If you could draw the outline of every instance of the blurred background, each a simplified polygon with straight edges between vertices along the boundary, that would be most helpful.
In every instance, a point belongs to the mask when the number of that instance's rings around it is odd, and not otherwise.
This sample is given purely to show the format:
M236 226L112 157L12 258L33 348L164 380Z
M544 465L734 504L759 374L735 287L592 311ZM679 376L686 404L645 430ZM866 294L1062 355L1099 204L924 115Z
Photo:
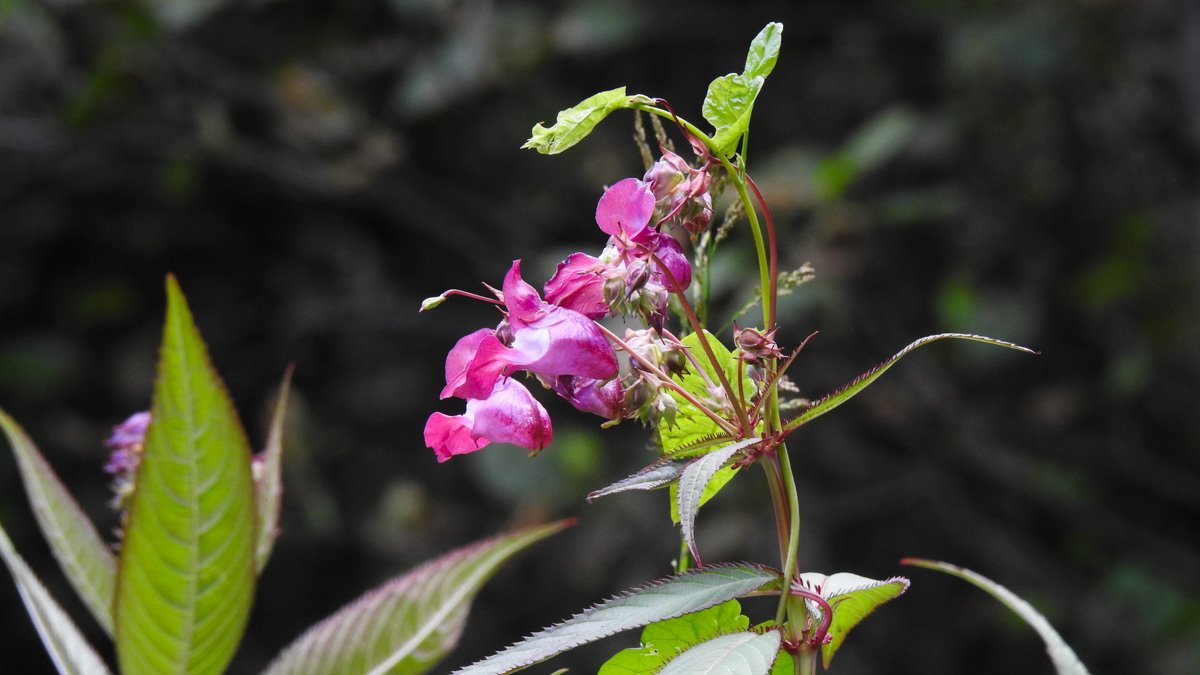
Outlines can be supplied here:
M255 444L261 446L267 410L286 365L296 363L281 541L262 579L248 634L230 672L254 673L301 631L367 589L441 552L519 524L578 516L580 525L513 560L479 597L462 645L437 673L464 664L618 591L666 574L679 545L661 493L615 496L588 506L581 497L651 461L646 432L631 422L600 435L597 421L544 398L556 422L554 445L535 459L501 446L438 466L420 434L429 413L461 410L439 399L444 355L459 336L496 321L492 308L460 300L418 315L421 298L500 279L516 257L536 286L568 252L603 247L592 213L603 186L642 171L629 113L617 113L580 147L554 158L519 150L533 124L597 91L618 86L667 100L695 122L709 80L741 68L750 39L771 19L785 23L782 57L759 99L752 126L751 169L776 210L785 269L811 262L818 276L784 301L779 340L786 347L819 330L791 372L806 397L825 394L924 334L969 330L1038 348L1037 358L973 344L937 344L910 356L859 398L792 437L803 508L802 568L912 578L911 590L858 627L833 665L839 673L1051 673L1040 639L983 593L951 578L897 564L904 555L948 560L980 571L1025 596L1047 615L1095 672L1200 673L1200 288L1200 4L1183 0L905 0L846 2L363 0L348 2L285 0L0 0L0 405L23 424L105 532L116 524L102 467L109 427L148 405L168 272L176 273ZM776 560L769 502L761 472L748 473L704 509L698 535L707 560ZM111 647L72 596L31 519L13 461L0 456L0 519L22 552L106 655ZM4 672L51 672L10 580L0 580ZM744 229L723 250L716 274L717 315L727 316L752 293L753 260ZM631 632L530 670L592 673L609 652L638 643Z

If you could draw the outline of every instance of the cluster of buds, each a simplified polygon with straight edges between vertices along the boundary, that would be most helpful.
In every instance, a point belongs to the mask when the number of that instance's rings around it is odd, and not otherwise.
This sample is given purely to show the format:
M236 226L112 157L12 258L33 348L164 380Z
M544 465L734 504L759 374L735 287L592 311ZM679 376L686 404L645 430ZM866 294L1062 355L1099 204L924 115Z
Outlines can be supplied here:
M141 459L146 431L151 419L150 412L139 412L132 415L123 422L113 428L113 433L104 444L112 450L104 467L105 472L114 476L112 488L114 492L112 507L121 510L128 506L134 492L136 472Z

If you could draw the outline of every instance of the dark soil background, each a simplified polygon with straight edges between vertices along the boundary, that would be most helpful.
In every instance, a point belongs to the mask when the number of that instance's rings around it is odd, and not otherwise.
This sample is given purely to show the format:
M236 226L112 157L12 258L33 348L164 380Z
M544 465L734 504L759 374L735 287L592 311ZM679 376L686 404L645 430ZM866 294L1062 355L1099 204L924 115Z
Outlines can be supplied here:
M112 529L102 443L110 426L148 405L167 272L176 273L253 438L261 444L269 401L288 363L297 364L282 533L232 673L253 673L309 625L377 583L439 553L518 524L574 516L581 524L512 561L480 596L461 646L437 673L468 662L619 590L665 574L678 545L660 492L584 503L583 494L626 475L653 457L636 423L598 434L597 421L552 403L556 443L536 460L500 447L438 466L420 436L427 415L456 408L438 400L444 355L459 336L496 320L492 309L460 300L418 315L420 300L450 288L498 282L515 257L537 285L568 252L603 246L591 215L603 185L642 172L628 113L619 113L573 152L550 158L518 149L532 126L593 92L618 86L665 99L696 122L707 82L741 67L749 40L770 19L785 22L782 56L755 109L750 166L776 209L787 267L811 261L819 275L784 303L780 340L786 347L819 330L792 372L806 396L824 394L924 334L963 330L1014 340L1042 351L1037 358L971 344L938 344L909 357L860 397L793 437L803 511L803 568L913 578L912 590L858 627L833 665L836 673L1051 673L1039 638L984 594L954 579L897 564L904 555L950 560L996 578L1040 607L1096 673L1200 673L1200 246L1200 5L1184 0L754 2L157 0L0 0L0 405L23 424L104 529ZM776 559L765 481L751 472L704 510L698 535L709 560ZM72 596L33 523L13 463L0 454L0 518L21 551L107 656L112 650ZM52 670L10 581L0 580L0 669L20 674ZM753 262L742 230L721 259L718 306L726 315L746 298ZM591 673L611 651L638 642L630 633L531 670Z

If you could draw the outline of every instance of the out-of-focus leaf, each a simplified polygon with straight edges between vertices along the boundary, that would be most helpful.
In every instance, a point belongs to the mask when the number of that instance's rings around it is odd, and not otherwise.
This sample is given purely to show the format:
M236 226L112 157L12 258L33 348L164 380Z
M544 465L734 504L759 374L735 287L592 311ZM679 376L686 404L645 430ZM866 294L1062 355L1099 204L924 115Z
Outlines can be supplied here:
M785 424L785 430L790 431L834 409L859 393L873 382L899 360L916 349L936 341L948 339L956 339L979 342L1033 354L1038 353L1033 350L1013 343L983 336L963 333L947 333L924 337L911 343L885 362L861 375L844 387L822 398Z
M195 674L224 672L243 633L255 590L255 501L249 444L232 404L216 372L175 278L167 277L167 313L154 390L152 410L122 544L114 606L117 654L123 673L180 672Z
M817 573L803 573L799 583L823 597L832 608L832 619L827 633L832 639L822 647L823 662L826 668L850 631L880 605L903 594L909 586L909 580L901 577L894 577L879 581L849 573L837 573L828 576ZM810 602L809 610L819 611L818 606Z
M571 649L621 632L708 608L734 598L745 596L778 581L779 575L775 571L752 565L716 565L660 580L598 604L563 622L542 630L486 659L456 671L456 675L499 675L517 671Z
M1005 605L1033 628L1045 642L1048 653L1059 675L1088 675L1088 670L1068 644L1062 638L1044 616L1025 601L1005 587L973 571L944 562L921 559L909 558L901 561L902 564L907 564L943 572L957 577L974 585L988 593Z
M724 635L702 643L685 651L660 670L658 675L766 675L770 672L781 645L781 633L775 629L761 634L749 631Z
M335 673L412 674L427 672L458 643L471 603L480 587L492 576L501 564L526 547L562 530L571 521L561 521L549 525L521 530L463 547L425 564L372 590L310 629L282 652L267 669L266 675L286 675Z
M102 675L110 672L103 661L86 641L79 630L16 551L5 530L0 525L0 554L12 574L22 600L58 672L65 675Z
M737 442L707 454L689 463L680 476L676 490L677 494L677 507L684 540L697 563L702 565L694 535L695 519L705 494L714 478L729 460L739 451L758 442L759 438L749 438Z
M256 535L255 568L260 574L269 559L278 533L278 523L282 491L282 457L284 446L283 439L288 399L293 368L289 367L286 372L275 403L265 447L261 454L255 458L253 472L256 508Z
M614 89L598 93L565 110L558 113L555 124L548 128L539 123L534 126L530 139L521 147L533 149L542 154L559 154L582 140L604 119L614 111L628 107L635 101L648 100L640 96L627 96L625 86Z
M646 675L659 672L660 668L676 655L688 648L724 633L747 630L750 619L741 613L741 606L737 600L731 600L710 608L665 621L649 624L642 632L639 647L625 649L617 653L602 666L598 675Z
M34 515L65 575L99 624L111 635L113 631L112 604L116 572L116 559L109 547L28 436L12 418L0 409L0 424L12 447Z

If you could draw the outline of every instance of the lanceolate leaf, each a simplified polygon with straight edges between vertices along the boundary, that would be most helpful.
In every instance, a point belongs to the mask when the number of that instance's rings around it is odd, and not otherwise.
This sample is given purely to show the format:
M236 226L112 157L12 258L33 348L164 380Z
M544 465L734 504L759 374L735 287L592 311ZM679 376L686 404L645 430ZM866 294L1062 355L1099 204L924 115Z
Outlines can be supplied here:
M658 675L768 675L781 646L781 634L775 629L761 634L749 631L720 636L691 648L670 662L660 671Z
M642 632L639 647L625 649L617 653L602 666L597 675L649 675L657 672L670 660L688 648L725 633L746 630L749 626L749 618L742 614L740 603L736 600L731 600L710 608L665 621L649 624Z
M374 589L313 627L282 652L266 671L268 675L283 675L339 673L374 673L413 674L426 672L458 643L471 602L480 588L507 559L530 545L564 529L570 521L561 521L550 525L526 529L461 548L423 565Z
M0 409L0 424L12 447L34 515L65 575L99 624L111 635L113 628L111 605L115 583L116 561L113 553L30 439L11 417Z
M634 474L603 488L589 493L586 498L589 502L597 498L632 490L651 490L659 488L677 480L690 460L686 459L676 459L668 457L659 460L651 464Z
M973 571L944 562L920 559L903 559L901 563L937 570L960 578L980 588L998 600L1019 616L1037 632L1046 644L1047 651L1059 675L1088 675L1088 670L1075 653L1045 618L1035 609L1025 601L1003 586Z
M817 573L806 573L801 575L800 583L823 597L831 607L833 616L828 632L831 637L830 641L821 647L824 665L827 669L831 660L844 641L849 631L880 605L903 594L909 586L909 580L901 577L894 577L880 581L874 580L851 573L838 573L828 576Z
M231 402L215 370L176 281L167 278L167 312L152 405L152 420L148 428L121 550L115 604L117 656L123 673L221 673L231 659L244 629L255 588L255 508L248 441Z
M582 140L605 118L614 111L628 107L636 100L642 100L646 97L626 95L625 86L598 93L565 110L558 113L555 124L548 128L539 123L533 127L531 138L521 147L534 149L541 154L559 154ZM422 309L428 309L441 303L431 303L432 298L423 302Z
M767 77L772 71L777 61L780 50L783 27L782 23L772 22L767 24L753 40L748 53L744 73L752 77L756 76Z
M841 389L820 399L802 413L785 424L785 430L790 431L832 410L856 395L872 383L900 359L917 349L933 342L948 339L956 339L974 341L1033 354L1037 352L1014 343L973 334L947 333L928 336L915 341L875 368L863 374Z
M677 487L677 507L684 540L698 565L702 564L696 544L694 534L695 519L709 483L721 468L739 451L758 442L759 438L748 438L712 452L690 462L683 471Z
M282 491L282 462L284 429L290 385L293 370L290 366L286 372L275 403L265 448L255 460L256 467L253 472L257 520L256 531L255 569L260 573L268 561L278 534L278 522Z
M778 581L779 573L762 567L743 565L715 565L661 580L598 604L564 622L542 630L488 658L455 672L459 675L499 675L517 671L571 649L621 632L708 608L731 599L747 595Z
M0 526L0 554L14 578L20 596L47 650L59 673L73 675L106 675L109 670L64 611L54 600L42 584L15 550L6 532Z

